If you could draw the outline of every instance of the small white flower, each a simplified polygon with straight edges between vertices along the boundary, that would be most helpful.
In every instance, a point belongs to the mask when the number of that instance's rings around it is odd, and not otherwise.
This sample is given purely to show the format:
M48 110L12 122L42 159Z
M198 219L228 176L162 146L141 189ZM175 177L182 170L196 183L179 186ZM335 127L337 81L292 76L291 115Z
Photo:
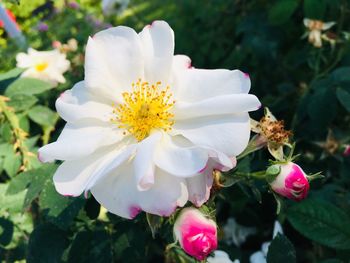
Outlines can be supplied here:
M58 50L46 51L38 51L29 47L28 53L21 53L17 54L16 58L17 62L17 67L26 69L21 76L35 78L50 82L54 85L58 83L64 83L65 81L63 74L65 72L70 68L70 62L66 58L65 54L60 53Z
M102 0L102 8L103 12L105 15L120 14L128 7L130 0Z
M304 18L303 22L305 26L306 27L307 27L309 31L308 36L308 41L316 47L318 48L322 47L322 37L321 35L322 31L325 31L329 29L334 25L337 23L333 22L325 22L318 20L314 20L306 18Z
M217 250L213 252L214 254L214 256L211 256L207 258L207 262L210 263L239 263L241 262L237 259L233 261L229 258L229 256L226 252L219 250Z
M243 243L244 243L248 236L253 234L256 233L256 229L252 227L246 227L238 224L234 218L229 218L226 224L223 228L224 234L224 238L227 244L229 245L233 243L234 244L238 247Z
M269 242L264 242L261 247L261 250L254 253L250 256L250 263L266 263L267 261L266 259L267 257L269 245L270 245L271 241ZM275 221L273 232L273 237L272 235L273 239L278 233L283 234L283 230L282 227L278 221Z
M57 141L43 147L39 151L39 157L44 163L59 159L64 161L54 174L54 181L57 191L64 195L78 196L90 190L95 198L112 213L131 219L142 210L154 214L165 216L171 215L177 206L182 206L189 200L198 207L208 200L213 180L212 172L214 168L220 167L224 170L232 169L235 164L235 157L243 151L247 145L250 134L249 112L259 108L260 103L254 95L248 94L250 87L250 79L240 71L195 69L190 67L190 59L183 55L174 56L174 33L165 21L156 21L137 34L133 29L122 26L101 31L88 41L86 48L85 65L85 80L80 82L60 96L56 102L57 111L67 123Z

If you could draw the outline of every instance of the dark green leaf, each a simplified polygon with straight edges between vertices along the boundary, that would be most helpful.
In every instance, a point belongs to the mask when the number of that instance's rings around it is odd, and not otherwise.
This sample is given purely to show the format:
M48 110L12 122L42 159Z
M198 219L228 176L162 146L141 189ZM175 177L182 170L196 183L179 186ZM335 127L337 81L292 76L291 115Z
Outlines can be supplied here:
M280 262L289 263L295 263L296 261L296 253L293 245L287 238L287 237L279 233L278 233L270 244L267 256L267 263L282 263Z
M9 244L11 241L13 234L14 230L14 226L12 222L4 218L0 218L0 244L1 246L5 246Z
M12 153L7 155L4 159L3 167L4 169L10 177L12 177L18 172L21 165L22 159L20 154L12 152Z
M345 90L341 88L338 88L336 94L339 101L345 109L349 112L350 112L350 93Z
M87 231L81 232L77 234L69 251L68 259L68 263L98 262L103 263L108 263L113 262L112 257L112 249L110 239L111 241L109 234L104 230L97 230L93 232Z
M68 245L68 242L64 232L52 225L48 224L44 224L36 227L31 234L29 239L27 261L29 263L60 263L62 255L65 249Z
M268 16L269 14L269 20L272 24L277 25L283 24L283 23L287 22L294 12L298 5L297 1L295 0L278 0L280 1L276 1L276 2L269 11Z
M9 85L5 92L5 96L11 97L15 95L16 94L21 94L32 95L39 94L52 88L52 86L50 83L42 81L37 79L27 78L20 78L15 81Z
M331 74L334 80L340 82L350 82L350 67L340 67L333 71L332 74Z
M9 183L9 185L6 192L6 195L12 195L16 194L25 190L31 181L32 180L33 172L34 171L29 171L27 172L23 172L12 178L12 179Z
M304 11L304 17L312 19L318 19L322 20L325 12L326 10L326 2L323 0L304 0L304 7L303 5Z
M330 203L309 199L295 205L288 210L287 218L295 229L299 231L303 235L319 243L332 248L341 249L350 249L350 217L338 208Z
M48 180L45 185L39 197L39 205L42 210L46 212L46 216L48 220L56 225L61 228L64 229L68 228L85 203L85 200L82 198L78 198L66 197L58 194L52 182L52 180Z

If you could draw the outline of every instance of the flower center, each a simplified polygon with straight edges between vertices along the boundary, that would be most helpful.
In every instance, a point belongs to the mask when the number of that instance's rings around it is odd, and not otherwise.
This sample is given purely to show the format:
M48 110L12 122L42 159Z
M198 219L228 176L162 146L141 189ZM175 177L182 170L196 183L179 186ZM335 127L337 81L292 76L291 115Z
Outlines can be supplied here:
M174 123L173 117L175 116L170 111L176 101L171 100L172 95L169 91L169 85L165 89L161 89L161 81L154 84L150 84L147 82L142 82L140 78L136 83L132 83L132 91L122 93L124 103L114 106L113 113L117 115L115 119L111 119L112 122L118 124L118 128L125 129L124 134L132 134L139 142L145 138L155 129L161 129L165 131L169 131Z
M48 67L48 63L46 62L42 62L38 63L35 65L35 69L40 72L41 72L47 68Z

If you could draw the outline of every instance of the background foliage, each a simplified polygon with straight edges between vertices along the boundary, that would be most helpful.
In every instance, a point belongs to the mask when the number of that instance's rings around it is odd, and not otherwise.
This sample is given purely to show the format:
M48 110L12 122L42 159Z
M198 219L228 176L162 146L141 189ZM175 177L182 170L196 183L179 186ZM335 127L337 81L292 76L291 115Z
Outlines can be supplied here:
M133 27L137 30L156 19L167 20L176 33L176 53L190 55L194 66L200 68L238 68L250 74L252 81L252 93L256 94L267 107L293 131L299 156L298 163L309 173L322 171L326 179L312 183L309 199L299 203L285 201L280 214L276 216L276 202L264 183L251 180L228 180L233 186L222 190L216 197L218 225L223 226L229 217L234 217L240 225L254 227L258 230L239 247L220 242L220 248L244 262L249 262L249 256L260 248L262 243L271 239L273 224L277 217L283 224L284 235L277 235L272 243L267 262L350 262L350 157L342 156L342 147L350 142L350 56L349 33L344 32L350 29L350 0L344 0L201 0L165 0L131 1L127 9L118 15L104 17L101 11L100 1L81 0L78 7L70 5L68 1L21 0L19 5L13 1L5 1L6 6L13 11L29 45L40 50L50 50L52 41L58 40L64 43L74 37L78 42L78 50L67 54L72 63L72 69L65 75L68 82L55 88L39 80L18 78L21 70L15 69L15 56L20 50L0 28L0 93L10 99L0 98L0 262L7 262L107 262L163 262L165 246L172 242L171 225L165 220L154 239L147 225L146 214L141 214L131 222L102 211L92 196L75 198L64 197L57 194L52 183L52 177L57 164L41 164L36 157L38 147L56 139L64 124L55 112L54 103L59 94L83 78L83 52L88 36L108 26L121 24ZM303 36L306 31L302 21L305 17L338 23L330 30L339 41L333 46L325 42L322 48L314 48ZM265 169L269 158L266 150L240 160L238 168L229 175L233 177L236 171L246 172ZM48 25L48 31L38 31L40 22ZM262 112L255 112L252 117L259 120Z

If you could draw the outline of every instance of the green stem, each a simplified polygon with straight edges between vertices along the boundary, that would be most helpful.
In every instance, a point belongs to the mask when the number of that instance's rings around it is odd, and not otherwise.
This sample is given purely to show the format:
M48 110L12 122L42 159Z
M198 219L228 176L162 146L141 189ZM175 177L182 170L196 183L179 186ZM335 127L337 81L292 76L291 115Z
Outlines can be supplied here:
M258 171L256 172L248 173L238 172L234 173L239 176L252 177L256 179L264 180L266 177L266 171Z

